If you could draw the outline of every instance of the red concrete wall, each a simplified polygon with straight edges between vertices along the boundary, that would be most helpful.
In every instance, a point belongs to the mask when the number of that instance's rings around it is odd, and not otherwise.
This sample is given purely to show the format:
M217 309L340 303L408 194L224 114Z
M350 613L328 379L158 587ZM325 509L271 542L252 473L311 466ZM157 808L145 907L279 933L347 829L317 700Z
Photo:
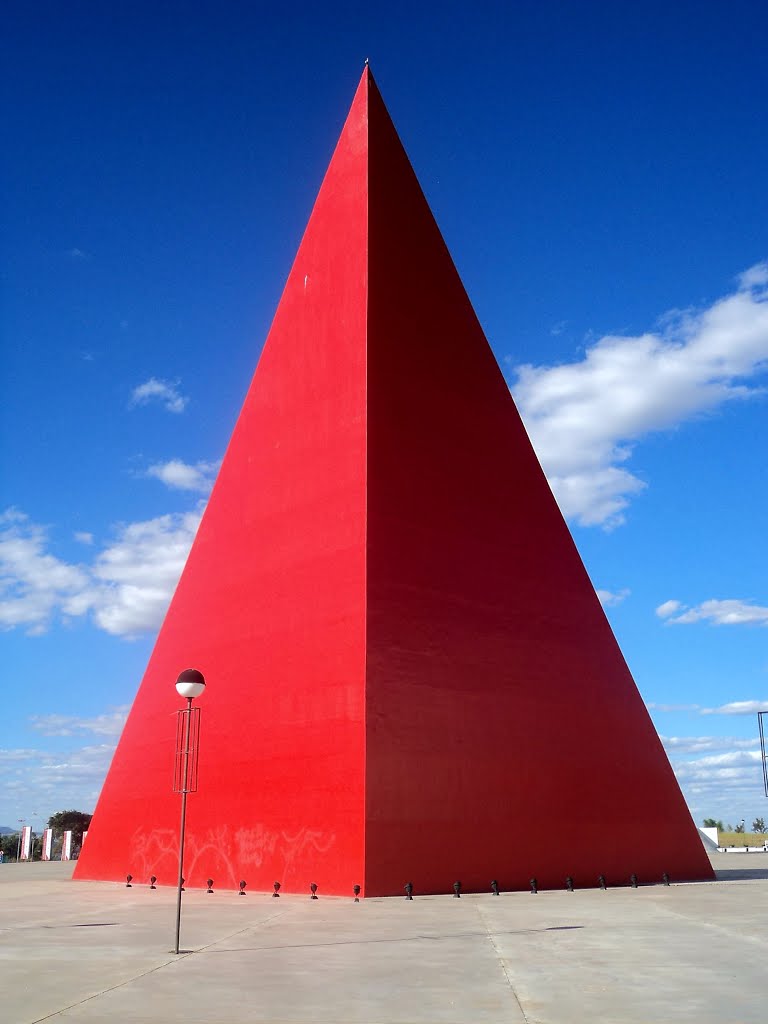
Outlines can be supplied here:
M220 886L268 889L277 878L288 891L305 891L314 879L323 893L347 894L359 882L367 895L396 894L410 879L418 892L447 892L456 878L468 889L523 886L535 874L542 885L594 885L600 872L614 885L634 872L642 879L711 877L711 869L672 772L525 433L519 417L372 79L366 70L313 212L201 526L108 775L75 877L158 876L161 883L175 883L179 797L171 792L176 674L187 666L205 672L199 793L189 798L186 878L195 886L211 875ZM555 845L521 838L550 834L555 823L563 839Z
M711 877L711 868L661 745L541 470L503 379L381 100L372 87L369 115L368 500L368 632L366 813L366 890L397 893L409 879L420 892L447 892L456 878L471 889L487 889L492 877L508 888L526 887L532 874L545 886L561 886L569 873L579 885L595 885L601 872L611 884L627 881L633 871L642 879ZM563 838L556 844L521 838L551 835L554 824Z
M187 876L195 886L211 875L219 885L236 887L240 877L262 890L278 879L289 889L305 891L314 879L324 892L348 890L364 875L365 485L367 170L365 88L361 88L327 173L190 556L162 628L99 801L76 876L83 879L156 874L161 882L174 883L180 798L171 792L176 708L183 704L173 688L179 670L191 666L204 672L209 685L201 700L200 791L188 799Z

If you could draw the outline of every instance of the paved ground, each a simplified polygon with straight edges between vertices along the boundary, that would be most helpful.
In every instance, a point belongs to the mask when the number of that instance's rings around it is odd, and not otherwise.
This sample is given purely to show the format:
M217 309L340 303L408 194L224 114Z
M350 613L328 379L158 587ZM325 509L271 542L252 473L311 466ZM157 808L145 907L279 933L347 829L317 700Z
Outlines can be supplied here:
M361 901L284 896L278 901L266 895L190 891L185 896L181 945L191 953L172 955L176 897L173 890L69 880L71 864L0 864L0 1011L4 1024L31 1024L42 1021L214 1024L249 1022L344 1024L427 1022L562 1024L687 1022L729 1024L765 1021L768 960L765 917L768 906L768 853L748 859L713 853L719 882L622 890L507 894Z

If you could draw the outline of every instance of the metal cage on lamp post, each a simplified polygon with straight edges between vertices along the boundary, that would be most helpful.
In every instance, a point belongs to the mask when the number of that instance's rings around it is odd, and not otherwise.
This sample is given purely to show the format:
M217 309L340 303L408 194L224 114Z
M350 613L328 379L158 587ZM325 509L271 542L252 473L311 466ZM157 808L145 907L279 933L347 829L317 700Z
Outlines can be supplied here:
M174 771L173 791L184 795L197 792L198 784L198 766L200 719L200 708L192 705L192 698L188 698L188 707L177 711L176 747Z
M188 669L181 673L176 682L176 691L187 700L187 707L177 711L176 747L175 754L173 789L181 794L182 798L179 843L179 856L175 940L174 953L179 954L180 936L181 906L184 878L183 871L187 793L197 792L200 721L200 709L192 705L193 699L203 693L206 684L202 673L194 669Z

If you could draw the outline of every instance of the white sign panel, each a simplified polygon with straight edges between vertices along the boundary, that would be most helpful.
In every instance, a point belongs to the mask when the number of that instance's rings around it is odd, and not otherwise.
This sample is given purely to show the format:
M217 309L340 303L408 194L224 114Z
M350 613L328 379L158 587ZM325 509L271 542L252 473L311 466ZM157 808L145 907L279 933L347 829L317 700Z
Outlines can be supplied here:
M31 855L31 826L27 825L22 827L21 836L21 843L20 860L29 860Z
M68 830L63 833L63 840L61 856L62 861L68 860L71 858L72 838L72 830Z
M42 860L47 861L51 859L51 850L52 846L53 830L47 827L43 832L42 837Z

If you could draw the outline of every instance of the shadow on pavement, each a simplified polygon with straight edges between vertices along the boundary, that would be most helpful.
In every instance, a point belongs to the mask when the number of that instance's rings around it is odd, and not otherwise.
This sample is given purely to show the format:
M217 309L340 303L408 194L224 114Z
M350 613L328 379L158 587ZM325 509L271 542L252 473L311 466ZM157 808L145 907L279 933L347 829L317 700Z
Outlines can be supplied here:
M716 868L715 873L718 881L727 881L757 879L764 879L768 878L768 865L764 868L742 868L738 867L732 868Z

